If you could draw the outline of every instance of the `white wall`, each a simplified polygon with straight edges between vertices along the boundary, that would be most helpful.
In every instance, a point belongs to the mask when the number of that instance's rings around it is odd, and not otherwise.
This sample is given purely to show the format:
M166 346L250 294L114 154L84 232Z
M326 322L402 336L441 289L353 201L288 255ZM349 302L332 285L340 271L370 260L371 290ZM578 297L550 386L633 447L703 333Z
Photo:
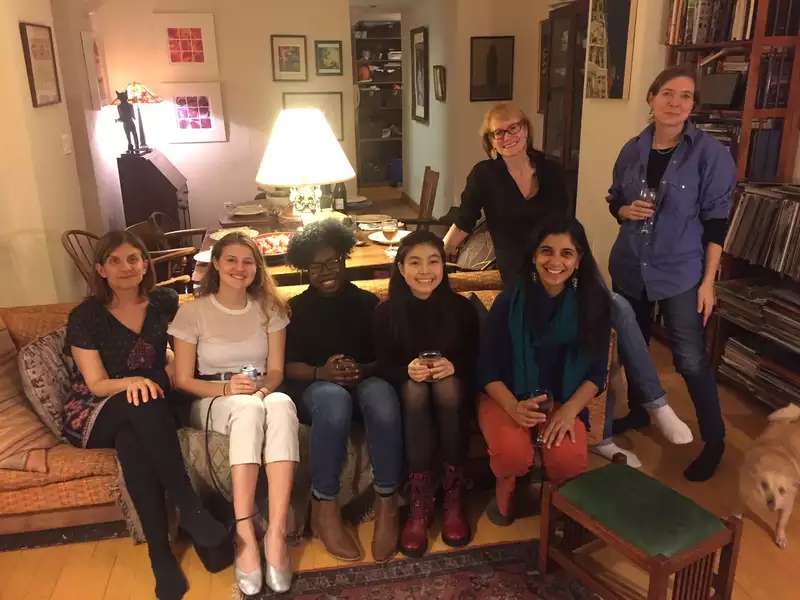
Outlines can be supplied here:
M578 177L577 216L585 227L601 272L607 274L608 255L618 232L618 224L609 213L605 199L610 185L613 166L619 151L626 141L646 127L649 109L646 103L646 92L653 79L664 68L666 59L665 48L662 43L667 7L667 1L638 1L638 5L629 100L584 99L582 119L580 167Z
M146 107L143 116L148 143L162 151L189 180L191 220L195 226L215 226L225 201L242 202L251 199L256 192L254 178L273 123L282 106L282 91L339 91L343 93L344 137L343 148L355 166L354 115L349 7L347 0L296 0L292 2L253 0L138 0L108 0L93 14L93 22L105 45L111 87L121 89L132 80L141 81L157 92L163 74L161 52L152 23L153 12L201 12L214 14L219 73L229 141L224 143L169 144L162 133L147 126L158 122L149 114L159 107ZM308 82L272 82L270 34L303 34L307 37ZM342 40L344 75L319 77L315 73L314 40ZM125 150L126 144L121 125L112 121L117 114L104 112L95 137L108 146L97 153L112 157ZM110 180L99 184L101 195L118 182ZM354 181L350 186L355 193Z
M85 227L84 217L74 153L65 154L62 148L62 136L66 136L67 148L71 146L70 126L65 102L33 109L28 83L18 23L23 21L52 26L53 17L49 0L5 0L0 5L0 84L5 91L0 119L0 195L3 214L0 224L0 251L4 259L0 262L0 305L6 306L77 300L84 292L83 282L60 244L60 235L64 229Z
M540 146L542 137L542 115L538 114L539 22L547 17L550 8L545 1L515 0L496 2L489 0L432 0L403 11L404 49L409 43L408 30L424 24L429 27L430 65L429 77L432 82L432 65L444 64L447 70L447 99L444 104L435 100L431 83L431 122L427 125L412 121L408 110L404 116L404 185L406 193L413 199L419 198L425 164L439 163L441 174L434 215L442 215L454 204L458 204L467 175L475 163L486 158L481 147L478 132L483 116L495 102L469 102L470 40L471 36L515 35L514 82L513 98L531 118L535 146ZM410 108L410 48L406 53L405 78L406 106Z

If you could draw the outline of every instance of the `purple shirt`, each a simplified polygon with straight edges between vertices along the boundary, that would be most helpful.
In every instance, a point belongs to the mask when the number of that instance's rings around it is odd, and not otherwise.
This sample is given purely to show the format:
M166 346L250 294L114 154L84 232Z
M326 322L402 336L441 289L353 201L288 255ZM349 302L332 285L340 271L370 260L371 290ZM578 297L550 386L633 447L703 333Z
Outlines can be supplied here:
M736 166L729 150L710 135L697 129L687 120L679 145L665 171L658 188L659 204L652 234L640 234L642 221L623 221L609 258L609 268L615 288L627 296L638 298L645 292L651 301L674 297L698 285L703 275L705 252L703 241L703 222L713 219L728 219L731 203L731 195L736 183ZM646 185L647 163L652 143L654 126L650 125L637 136L629 140L621 150L613 170L613 181L607 199L610 204L627 205L638 199L641 188Z

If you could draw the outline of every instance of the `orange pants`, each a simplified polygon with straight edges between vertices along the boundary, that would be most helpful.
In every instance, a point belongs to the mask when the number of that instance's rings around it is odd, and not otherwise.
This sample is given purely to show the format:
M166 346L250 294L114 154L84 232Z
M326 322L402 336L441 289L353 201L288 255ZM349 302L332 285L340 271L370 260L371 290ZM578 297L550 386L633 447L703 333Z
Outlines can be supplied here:
M531 437L531 430L520 425L496 402L485 393L480 393L478 397L478 422L487 444L490 458L490 467L498 480L513 477L519 477L528 473L535 463L534 446ZM588 462L588 445L585 424L576 417L575 429L575 443L566 436L559 446L541 447L541 454L547 480L557 483L576 476L586 471Z

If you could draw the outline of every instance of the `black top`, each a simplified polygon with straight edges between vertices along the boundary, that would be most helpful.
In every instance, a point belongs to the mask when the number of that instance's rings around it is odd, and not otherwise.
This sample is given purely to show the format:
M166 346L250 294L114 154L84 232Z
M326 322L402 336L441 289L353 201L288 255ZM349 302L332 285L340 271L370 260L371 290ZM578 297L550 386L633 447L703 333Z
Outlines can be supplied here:
M87 298L70 313L67 326L64 352L71 357L71 346L98 351L104 367L110 379L122 378L147 371L162 372L166 365L167 327L178 310L178 295L173 289L157 288L149 293L149 301L141 331L137 334L121 323L106 307L93 297ZM99 402L90 392L80 371L72 361L67 361L72 367L70 374L71 388L67 401L64 406L65 415L63 429L65 436L75 445L85 445L93 422L90 418Z
M529 200L524 197L509 172L502 158L485 160L475 165L467 178L455 224L462 231L471 232L483 209L494 246L498 264L503 280L506 284L514 281L522 265L525 245L532 230L543 218L551 214L574 215L574 207L569 200L560 166L537 152L532 156L539 183L539 192Z
M323 366L330 356L340 353L353 357L360 363L369 363L376 360L372 340L372 313L379 300L374 294L363 290L348 282L336 296L324 296L312 287L290 300L291 320L287 327L286 362L301 362L315 366Z
M649 188L658 189L667 167L677 146L677 145L667 151L665 150L658 150L653 148L650 150L647 168L647 184Z
M479 323L475 308L468 299L454 292L439 298L433 297L424 301L412 297L407 304L409 329L407 343L397 335L393 326L390 300L379 304L374 313L374 337L378 362L377 369L380 376L397 385L408 380L407 365L423 351L436 350L453 363L456 376L469 384L473 382L479 346Z

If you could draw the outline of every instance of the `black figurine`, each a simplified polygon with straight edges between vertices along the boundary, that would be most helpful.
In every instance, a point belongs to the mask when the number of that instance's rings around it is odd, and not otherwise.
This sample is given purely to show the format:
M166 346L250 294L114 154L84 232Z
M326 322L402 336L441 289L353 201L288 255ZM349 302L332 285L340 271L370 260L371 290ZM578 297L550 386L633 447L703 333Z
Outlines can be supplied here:
M139 152L140 148L138 135L134 123L135 118L133 106L129 103L127 91L120 92L116 90L117 99L119 100L118 109L119 118L115 121L122 122L128 143L128 153L134 154Z

